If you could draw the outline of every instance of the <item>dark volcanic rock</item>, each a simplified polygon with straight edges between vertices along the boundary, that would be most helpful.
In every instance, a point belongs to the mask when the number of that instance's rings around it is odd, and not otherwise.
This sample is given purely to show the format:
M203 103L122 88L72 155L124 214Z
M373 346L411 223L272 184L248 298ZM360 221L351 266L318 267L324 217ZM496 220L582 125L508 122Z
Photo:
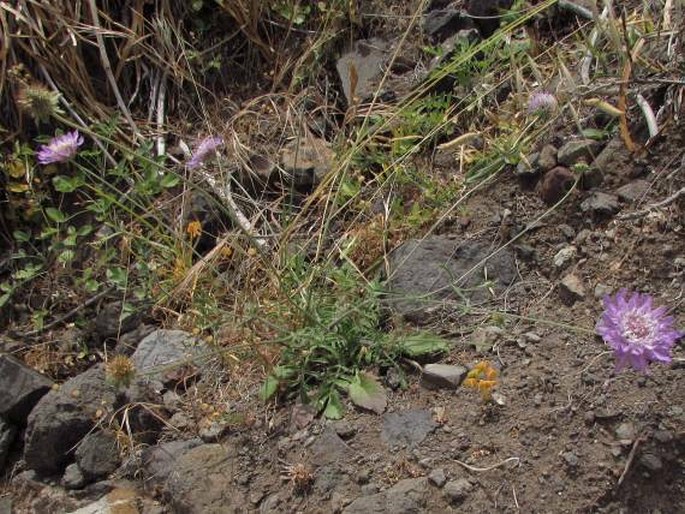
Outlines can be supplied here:
M78 447L75 453L76 461L85 479L89 481L93 481L105 477L117 469L120 463L120 457L115 436L111 432L100 431L92 433L85 437Z
M469 0L467 7L468 14L473 17L473 21L481 34L484 38L488 38L499 28L501 21L500 16L504 10L508 9L513 5L513 0Z
M492 247L490 241L472 240L462 240L441 236L433 236L420 240L409 240L394 251L390 258L390 272L387 284L389 292L386 303L389 307L409 320L420 321L437 305L446 300L463 301L464 296L474 303L488 298L488 290L482 286L485 282L483 262L487 268L487 279L495 283L491 286L497 292L501 291L516 279L515 261L512 252L506 249L490 257L496 249ZM463 297L456 293L460 289Z
M351 50L340 57L335 65L340 77L348 106L354 105L357 100L363 101L373 96L379 81L383 74L383 68L390 55L390 45L385 41L378 39L360 40L355 42Z
M174 471L178 459L188 451L203 444L202 439L196 438L195 439L172 441L150 447L144 450L142 456L143 472L146 486L156 486L165 483Z
M575 182L575 178L572 172L567 168L561 166L557 166L546 173L539 185L538 190L540 196L546 205L550 206L560 201L573 186Z
M17 359L9 355L0 354L0 415L10 422L19 426L24 425L29 414L38 401L49 391L52 385L51 380L30 368Z
M112 408L116 399L116 390L105 381L105 371L103 365L98 365L69 380L58 390L51 391L40 400L29 416L24 443L24 459L28 467L35 470L40 474L46 475L61 472L73 457L73 450L94 425L97 410Z
M0 416L0 472L3 470L5 462L11 446L14 441L17 431L16 427L8 423Z
M416 409L399 412L389 413L383 416L383 426L381 434L381 438L388 446L392 447L402 445L414 446L422 442L437 426L436 422L432 418L432 414L427 410Z
M383 514L387 513L400 514L417 514L424 512L429 491L429 485L426 478L403 479L386 491L372 495L360 497L355 500L342 511L343 514Z
M472 28L474 23L469 18L464 16L461 10L448 8L429 11L425 16L423 25L424 33L435 42L441 42L460 31Z
M237 453L233 447L219 444L206 444L191 449L182 454L174 463L172 471L164 489L164 494L169 498L172 511L179 514L224 514L244 512L248 500L234 482L234 478L238 469Z

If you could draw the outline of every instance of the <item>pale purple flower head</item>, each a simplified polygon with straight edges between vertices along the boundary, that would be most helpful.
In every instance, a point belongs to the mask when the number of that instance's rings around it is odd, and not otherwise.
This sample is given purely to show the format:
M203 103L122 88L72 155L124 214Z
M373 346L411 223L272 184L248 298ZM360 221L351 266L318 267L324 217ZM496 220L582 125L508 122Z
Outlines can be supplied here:
M528 102L527 110L528 114L548 114L553 112L558 108L558 103L554 95L547 92L540 91L531 95Z
M614 297L605 296L604 301L605 310L595 329L615 352L617 372L628 364L639 371L646 371L648 364L653 361L667 363L671 361L671 351L677 340L685 334L675 329L673 317L666 316L666 307L653 308L653 299L649 294L631 293L622 288Z
M73 158L84 141L83 137L76 129L74 131L52 138L48 144L41 146L37 154L38 162L44 165L61 162L65 162Z
M224 142L221 137L210 136L203 139L193 153L191 158L187 162L187 167L190 169L195 169L202 165L204 161L212 157L218 147L220 147Z

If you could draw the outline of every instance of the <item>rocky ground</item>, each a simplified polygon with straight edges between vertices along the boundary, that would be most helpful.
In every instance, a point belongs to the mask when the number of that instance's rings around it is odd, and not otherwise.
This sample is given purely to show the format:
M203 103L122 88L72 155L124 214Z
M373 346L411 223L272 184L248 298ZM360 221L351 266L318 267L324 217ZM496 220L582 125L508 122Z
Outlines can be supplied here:
M132 384L119 389L106 380L104 364L98 363L58 385L10 353L22 354L22 342L4 335L0 360L0 462L4 462L6 484L0 497L0 512L140 513L307 512L377 513L460 512L573 512L678 514L685 504L685 346L676 343L672 364L652 366L648 375L629 370L615 374L613 356L593 330L602 311L602 297L624 288L651 293L659 304L670 306L679 328L685 327L685 158L685 124L677 117L638 157L629 153L620 135L601 143L575 136L574 127L558 126L521 165L493 178L438 224L430 237L406 240L391 254L388 308L395 317L439 331L453 343L451 351L436 361L407 364L410 384L402 389L390 372L378 370L389 391L387 408L380 415L350 408L344 420L321 420L309 407L298 404L265 407L257 398L255 384L237 385L228 369L190 333L148 325L133 315L122 330L104 308L92 328L102 341L118 334L112 352L129 355L138 373ZM491 403L461 385L469 368L486 358L499 370L497 393ZM425 161L425 174L454 174L455 160L438 152ZM575 189L572 168L583 161L589 165ZM66 330L57 336L67 342L71 336ZM482 288L484 274L493 286Z

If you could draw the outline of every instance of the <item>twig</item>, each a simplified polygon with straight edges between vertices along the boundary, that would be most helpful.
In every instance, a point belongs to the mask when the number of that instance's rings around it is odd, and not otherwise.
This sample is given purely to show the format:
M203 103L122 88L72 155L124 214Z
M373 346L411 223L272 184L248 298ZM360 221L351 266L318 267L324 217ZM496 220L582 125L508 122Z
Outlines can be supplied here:
M159 157L164 156L166 152L165 143L165 139L163 134L163 130L165 115L165 110L166 88L168 76L168 71L165 70L160 80L158 93L156 101L156 127L158 135L157 138L157 156Z
M512 485L512 492L514 501L516 508L516 510L520 510L520 507L517 499L516 490L514 485Z
M471 471L476 472L485 472L502 466L510 462L515 462L517 466L520 464L520 457L510 457L500 462L484 468L476 467L455 459L454 460L456 463Z
M109 60L102 35L102 30L99 19L98 10L95 0L88 0L88 2L93 20L93 24L96 30L94 31L99 51L102 64L109 83L116 98L118 106L127 121L133 130L134 138L138 137L140 133L122 97L113 74L111 64Z
M98 293L66 313L40 328L30 331L22 333L12 333L13 337L24 338L30 338L41 334L68 320L74 316L80 311L92 305L111 292L116 288L112 286Z
M630 452L623 471L616 485L616 488L620 487L624 480L636 455L637 449L640 443L644 440L642 437L637 437L634 442Z
M264 248L267 242L265 238L258 235L249 219L243 214L233 197L230 185L230 177L226 185L221 186L213 176L203 170L198 170L199 173L213 190L215 194L225 201L228 210L231 217L238 225L244 233L254 240L257 245Z
M678 200L681 196L685 196L685 186L663 200L650 205L644 209L632 213L628 213L621 215L617 216L616 220L629 220L638 218L646 215L655 210L666 206Z

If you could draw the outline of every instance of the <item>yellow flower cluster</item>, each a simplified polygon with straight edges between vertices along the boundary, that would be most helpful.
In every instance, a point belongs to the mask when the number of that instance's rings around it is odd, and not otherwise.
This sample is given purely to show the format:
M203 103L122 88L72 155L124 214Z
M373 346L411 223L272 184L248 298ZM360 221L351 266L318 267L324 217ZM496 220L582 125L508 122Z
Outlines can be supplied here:
M492 399L492 391L495 387L497 383L498 371L487 361L481 361L472 369L468 372L467 377L463 382L464 387L476 389L481 393L484 401L488 401Z
M189 222L186 228L186 231L191 240L199 237L202 233L202 226L200 222L195 220Z

